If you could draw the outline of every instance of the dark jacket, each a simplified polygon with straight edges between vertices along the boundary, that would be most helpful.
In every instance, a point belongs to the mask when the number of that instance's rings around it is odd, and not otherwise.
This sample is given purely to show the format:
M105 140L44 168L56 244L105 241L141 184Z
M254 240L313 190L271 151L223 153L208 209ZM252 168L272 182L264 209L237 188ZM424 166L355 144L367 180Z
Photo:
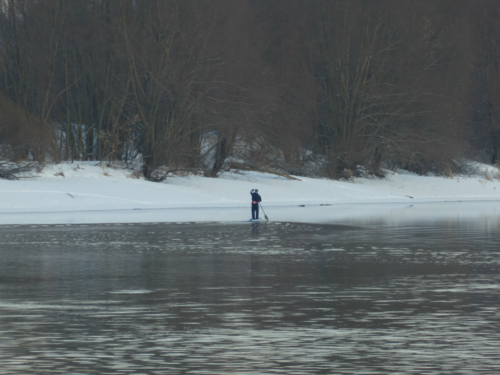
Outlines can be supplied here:
M252 199L252 203L255 202L260 202L262 201L261 197L258 193L254 192L251 192Z

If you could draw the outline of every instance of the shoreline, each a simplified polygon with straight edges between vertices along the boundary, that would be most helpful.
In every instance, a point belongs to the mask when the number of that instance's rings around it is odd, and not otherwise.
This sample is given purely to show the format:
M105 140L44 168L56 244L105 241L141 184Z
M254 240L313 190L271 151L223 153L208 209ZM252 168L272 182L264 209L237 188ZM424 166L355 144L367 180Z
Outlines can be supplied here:
M471 210L470 206L477 206L479 211L488 211L488 205L494 210L500 203L500 179L485 179L480 175L491 176L496 168L481 164L477 176L459 176L452 179L432 176L420 176L404 171L388 175L386 179L370 178L357 178L350 181L342 181L301 177L300 182L267 173L234 171L223 173L218 179L194 176L182 177L169 177L165 182L157 183L131 178L131 170L116 168L106 168L87 163L63 163L47 167L36 178L16 181L0 180L0 225L19 224L63 224L173 222L241 222L249 219L251 215L249 191L257 187L263 198L262 206L272 222L305 222L318 223L392 215L408 206L420 208L412 211L423 211L427 208L429 217L440 216L439 210L452 211L454 215L460 215L462 210Z

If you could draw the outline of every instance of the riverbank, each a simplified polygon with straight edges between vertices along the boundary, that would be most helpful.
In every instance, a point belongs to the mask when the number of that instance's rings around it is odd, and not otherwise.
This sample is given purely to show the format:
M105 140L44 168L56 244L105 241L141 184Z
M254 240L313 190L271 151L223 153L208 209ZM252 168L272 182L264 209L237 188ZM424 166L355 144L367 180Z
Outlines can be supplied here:
M455 210L454 202L468 202L469 207L475 202L500 202L500 182L497 168L479 164L476 175L447 178L431 176L420 176L404 171L388 175L386 179L370 178L358 178L349 182L299 177L297 181L267 173L235 171L225 172L217 179L198 176L170 177L163 183L154 183L138 178L138 174L126 169L101 167L95 162L79 162L58 164L45 167L43 171L34 177L15 181L0 180L0 225L17 224L127 223L140 222L244 221L250 219L250 189L257 188L263 199L262 206L272 221L298 221L317 222L338 220L355 215L357 217L370 216L389 210L399 210L411 205L423 207L423 212L433 205L444 202Z

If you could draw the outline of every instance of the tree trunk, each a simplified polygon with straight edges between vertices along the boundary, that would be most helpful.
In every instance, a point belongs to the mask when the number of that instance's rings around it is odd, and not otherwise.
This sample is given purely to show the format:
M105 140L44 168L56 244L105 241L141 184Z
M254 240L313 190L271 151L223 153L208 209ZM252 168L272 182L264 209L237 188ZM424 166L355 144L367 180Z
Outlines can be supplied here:
M496 165L500 163L500 133L499 135L498 133L493 135L493 152L494 152L492 157L491 162L493 165Z
M228 156L230 155L233 143L232 140L228 140L227 136L222 133L219 134L218 147L217 145L215 160L213 168L207 173L207 177L216 177L222 168Z
M493 103L489 102L488 105L488 118L492 137L493 155L491 161L493 165L497 164L500 160L500 133L498 121Z

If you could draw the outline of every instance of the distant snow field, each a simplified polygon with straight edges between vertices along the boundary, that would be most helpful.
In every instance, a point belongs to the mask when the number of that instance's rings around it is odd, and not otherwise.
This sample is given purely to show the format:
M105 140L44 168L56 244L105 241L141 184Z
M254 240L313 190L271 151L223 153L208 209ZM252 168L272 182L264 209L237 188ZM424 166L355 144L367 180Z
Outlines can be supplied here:
M299 181L264 173L236 171L225 172L218 178L190 177L169 177L164 183L155 183L140 179L128 169L101 167L95 162L76 162L52 165L47 167L35 177L16 181L0 180L0 225L19 224L69 224L102 223L177 222L244 222L250 218L250 189L258 189L263 199L262 205L270 221L311 222L344 222L390 215L391 220L420 217L435 218L456 215L467 217L481 217L500 214L500 188L499 171L491 166L479 165L477 176L447 178L416 175L408 172L389 173L386 179L370 178L357 178L350 182L298 177Z

